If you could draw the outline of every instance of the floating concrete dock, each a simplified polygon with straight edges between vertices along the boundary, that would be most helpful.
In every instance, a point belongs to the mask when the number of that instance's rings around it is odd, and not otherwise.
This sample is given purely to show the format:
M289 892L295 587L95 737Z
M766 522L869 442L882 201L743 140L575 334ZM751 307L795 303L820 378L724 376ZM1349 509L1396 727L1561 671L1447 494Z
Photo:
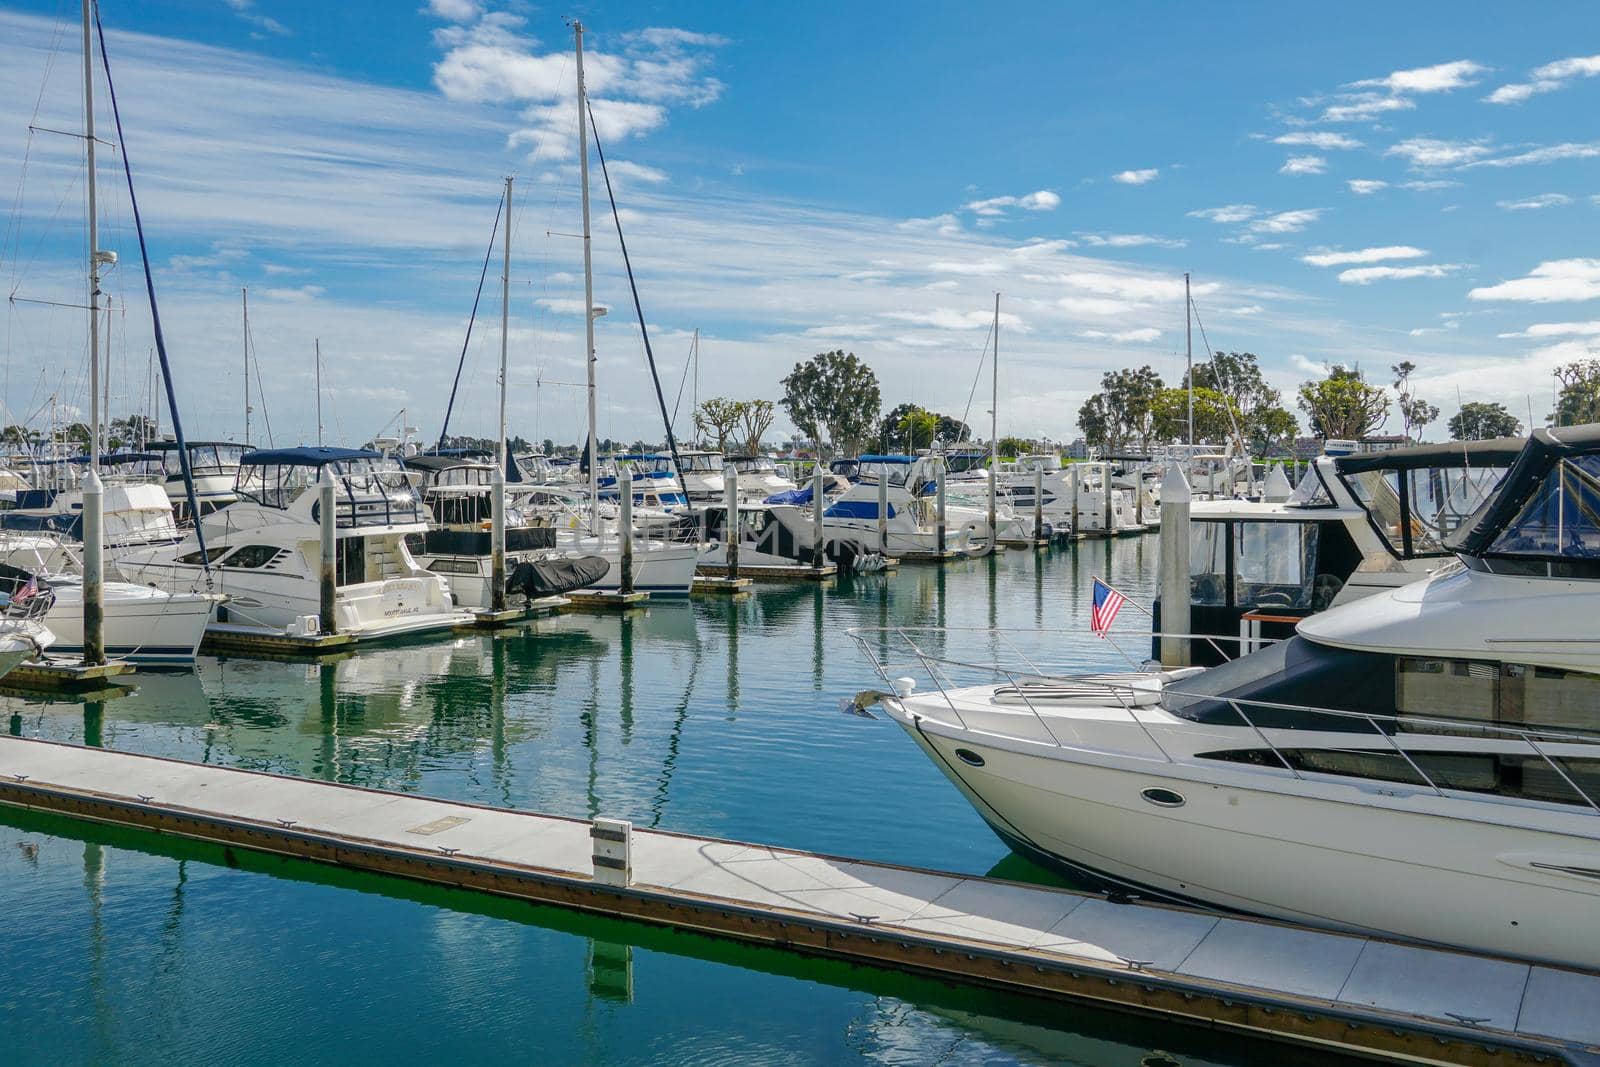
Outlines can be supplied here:
M565 594L566 603L561 607L561 611L614 611L646 607L650 599L650 593L646 591L637 591L625 594L615 590L578 589Z
M37 740L0 737L0 803L453 886L1032 994L1085 1001L1266 1039L1420 1063L1600 1063L1600 974L1197 911L1122 902L1090 894L627 827L609 820L582 821Z
M101 665L86 665L80 662L46 657L39 660L23 663L6 672L0 682L0 688L17 692L36 693L67 693L80 694L112 687L113 679L132 670L132 666L126 662L114 660Z
M820 581L837 576L837 564L825 563L820 567L798 564L790 566L761 565L753 566L740 563L739 576L757 581ZM725 564L699 564L696 569L696 577L727 577L727 568Z
M739 577L701 576L697 571L692 581L691 592L697 594L712 594L735 595L750 593L753 583L752 578L744 574L742 569Z

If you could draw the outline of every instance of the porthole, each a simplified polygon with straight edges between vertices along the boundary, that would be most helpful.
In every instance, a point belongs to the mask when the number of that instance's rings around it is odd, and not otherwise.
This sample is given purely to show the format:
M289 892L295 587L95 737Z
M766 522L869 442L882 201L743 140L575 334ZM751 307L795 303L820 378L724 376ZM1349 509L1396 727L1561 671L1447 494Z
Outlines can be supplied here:
M1148 802L1158 806L1173 808L1180 807L1186 803L1184 796L1172 790L1158 787L1151 787L1143 790L1140 795Z
M968 749L962 748L957 748L954 753L964 762L975 767L983 767L985 763L984 757Z

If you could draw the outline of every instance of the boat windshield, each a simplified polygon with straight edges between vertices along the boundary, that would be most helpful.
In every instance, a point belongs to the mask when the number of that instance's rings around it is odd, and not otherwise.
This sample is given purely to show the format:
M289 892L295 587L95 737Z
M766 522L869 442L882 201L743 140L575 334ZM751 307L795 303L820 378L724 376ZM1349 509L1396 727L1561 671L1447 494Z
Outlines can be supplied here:
M1277 521L1194 522L1190 531L1191 602L1197 606L1304 610L1313 608L1320 523Z
M777 473L776 465L771 459L763 458L743 458L734 461L737 470L741 473Z
M860 464L859 475L861 481L875 484L882 478L886 478L889 486L904 487L913 466L908 463L889 463L870 461L864 461Z
M721 473L723 466L722 458L719 454L711 453L686 453L681 455L684 471L696 473Z
M1374 468L1339 475L1368 515L1372 524L1397 556L1408 558L1449 555L1443 541L1463 526L1498 486L1507 469L1504 465L1484 465L1469 468L1456 466L1403 469Z
M1600 559L1600 454L1591 453L1560 459L1547 474L1538 489L1489 546L1489 551L1495 555Z
M321 464L309 463L258 464L240 466L236 480L236 491L239 496L269 507L287 508L308 490L314 492L323 466L332 467L341 506L353 500L388 500L411 507L416 504L410 477L391 459L354 458Z

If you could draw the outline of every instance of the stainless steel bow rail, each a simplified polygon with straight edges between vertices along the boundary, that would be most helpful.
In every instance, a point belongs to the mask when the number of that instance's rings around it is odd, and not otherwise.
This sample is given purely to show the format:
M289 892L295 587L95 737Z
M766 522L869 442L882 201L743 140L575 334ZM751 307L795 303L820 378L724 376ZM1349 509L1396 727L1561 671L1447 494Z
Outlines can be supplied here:
M1167 763L1178 763L1150 728L1153 717L1139 714L1146 707L1162 718L1171 715L1162 704L1170 696L1228 706L1277 764L1276 770L1303 781L1308 775L1333 773L1304 770L1288 753L1314 748L1345 753L1366 752L1358 742L1370 730L1382 750L1396 755L1416 779L1383 778L1397 784L1421 785L1439 796L1472 796L1473 790L1454 788L1430 775L1419 761L1446 751L1532 758L1547 766L1572 793L1572 804L1600 816L1600 798L1580 784L1562 760L1600 758L1600 734L1574 730L1512 726L1473 719L1361 712L1279 702L1217 696L1184 688L1182 675L1159 686L1161 701L1138 703L1154 690L1105 673L1053 673L1041 669L1005 632L983 628L889 627L848 630L874 670L895 693L904 685L904 672L915 671L930 680L959 729L1023 743L1065 747L1055 728L1071 723L1043 703L1043 693L1071 688L1074 697L1104 697L1106 707L1120 708L1150 743L1155 758ZM970 725L959 708L959 691L1004 680L1007 695L1016 697L1042 729L1043 738ZM927 650L928 637L953 634L969 648L986 635L999 641L1021 663L979 662L954 658ZM1291 730L1261 726L1262 712L1289 712L1305 719L1307 725ZM1028 636L1087 641L1082 630L1029 630ZM1196 639L1208 636L1155 632L1151 636ZM1321 730L1308 725L1320 717L1333 722ZM1131 658L1109 637L1104 641L1132 663ZM1160 675L1150 670L1147 676L1154 685Z
M1412 1063L1503 1066L1564 1061L1600 1065L1600 974L1495 958L1057 889L636 828L618 819L579 820L22 738L0 737L0 804L358 870L478 891L864 964L1151 1015L1262 1039ZM162 849L156 837L121 847ZM279 866L274 877L295 877L293 866Z

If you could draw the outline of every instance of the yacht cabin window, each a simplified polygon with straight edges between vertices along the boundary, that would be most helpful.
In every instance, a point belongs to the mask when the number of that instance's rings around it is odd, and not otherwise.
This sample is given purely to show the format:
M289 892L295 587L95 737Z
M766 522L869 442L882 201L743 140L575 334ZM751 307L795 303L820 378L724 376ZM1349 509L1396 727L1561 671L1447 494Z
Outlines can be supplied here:
M1341 475L1375 528L1394 554L1403 559L1449 555L1443 542L1465 523L1498 485L1506 470L1503 466L1482 465L1475 467L1443 467L1403 469L1370 469Z
M1317 550L1321 524L1277 521L1253 522L1195 522L1191 525L1190 550L1191 603L1197 606L1305 610L1314 606Z
M886 477L889 485L899 487L905 486L912 467L910 463L886 463L865 461L860 464L859 476L862 481L876 484L880 478Z
M723 466L723 459L721 455L708 453L685 453L681 455L684 471L696 473L721 473Z
M1600 453L1562 458L1551 470L1539 488L1490 546L1489 552L1496 556L1563 557L1577 559L1600 559Z

